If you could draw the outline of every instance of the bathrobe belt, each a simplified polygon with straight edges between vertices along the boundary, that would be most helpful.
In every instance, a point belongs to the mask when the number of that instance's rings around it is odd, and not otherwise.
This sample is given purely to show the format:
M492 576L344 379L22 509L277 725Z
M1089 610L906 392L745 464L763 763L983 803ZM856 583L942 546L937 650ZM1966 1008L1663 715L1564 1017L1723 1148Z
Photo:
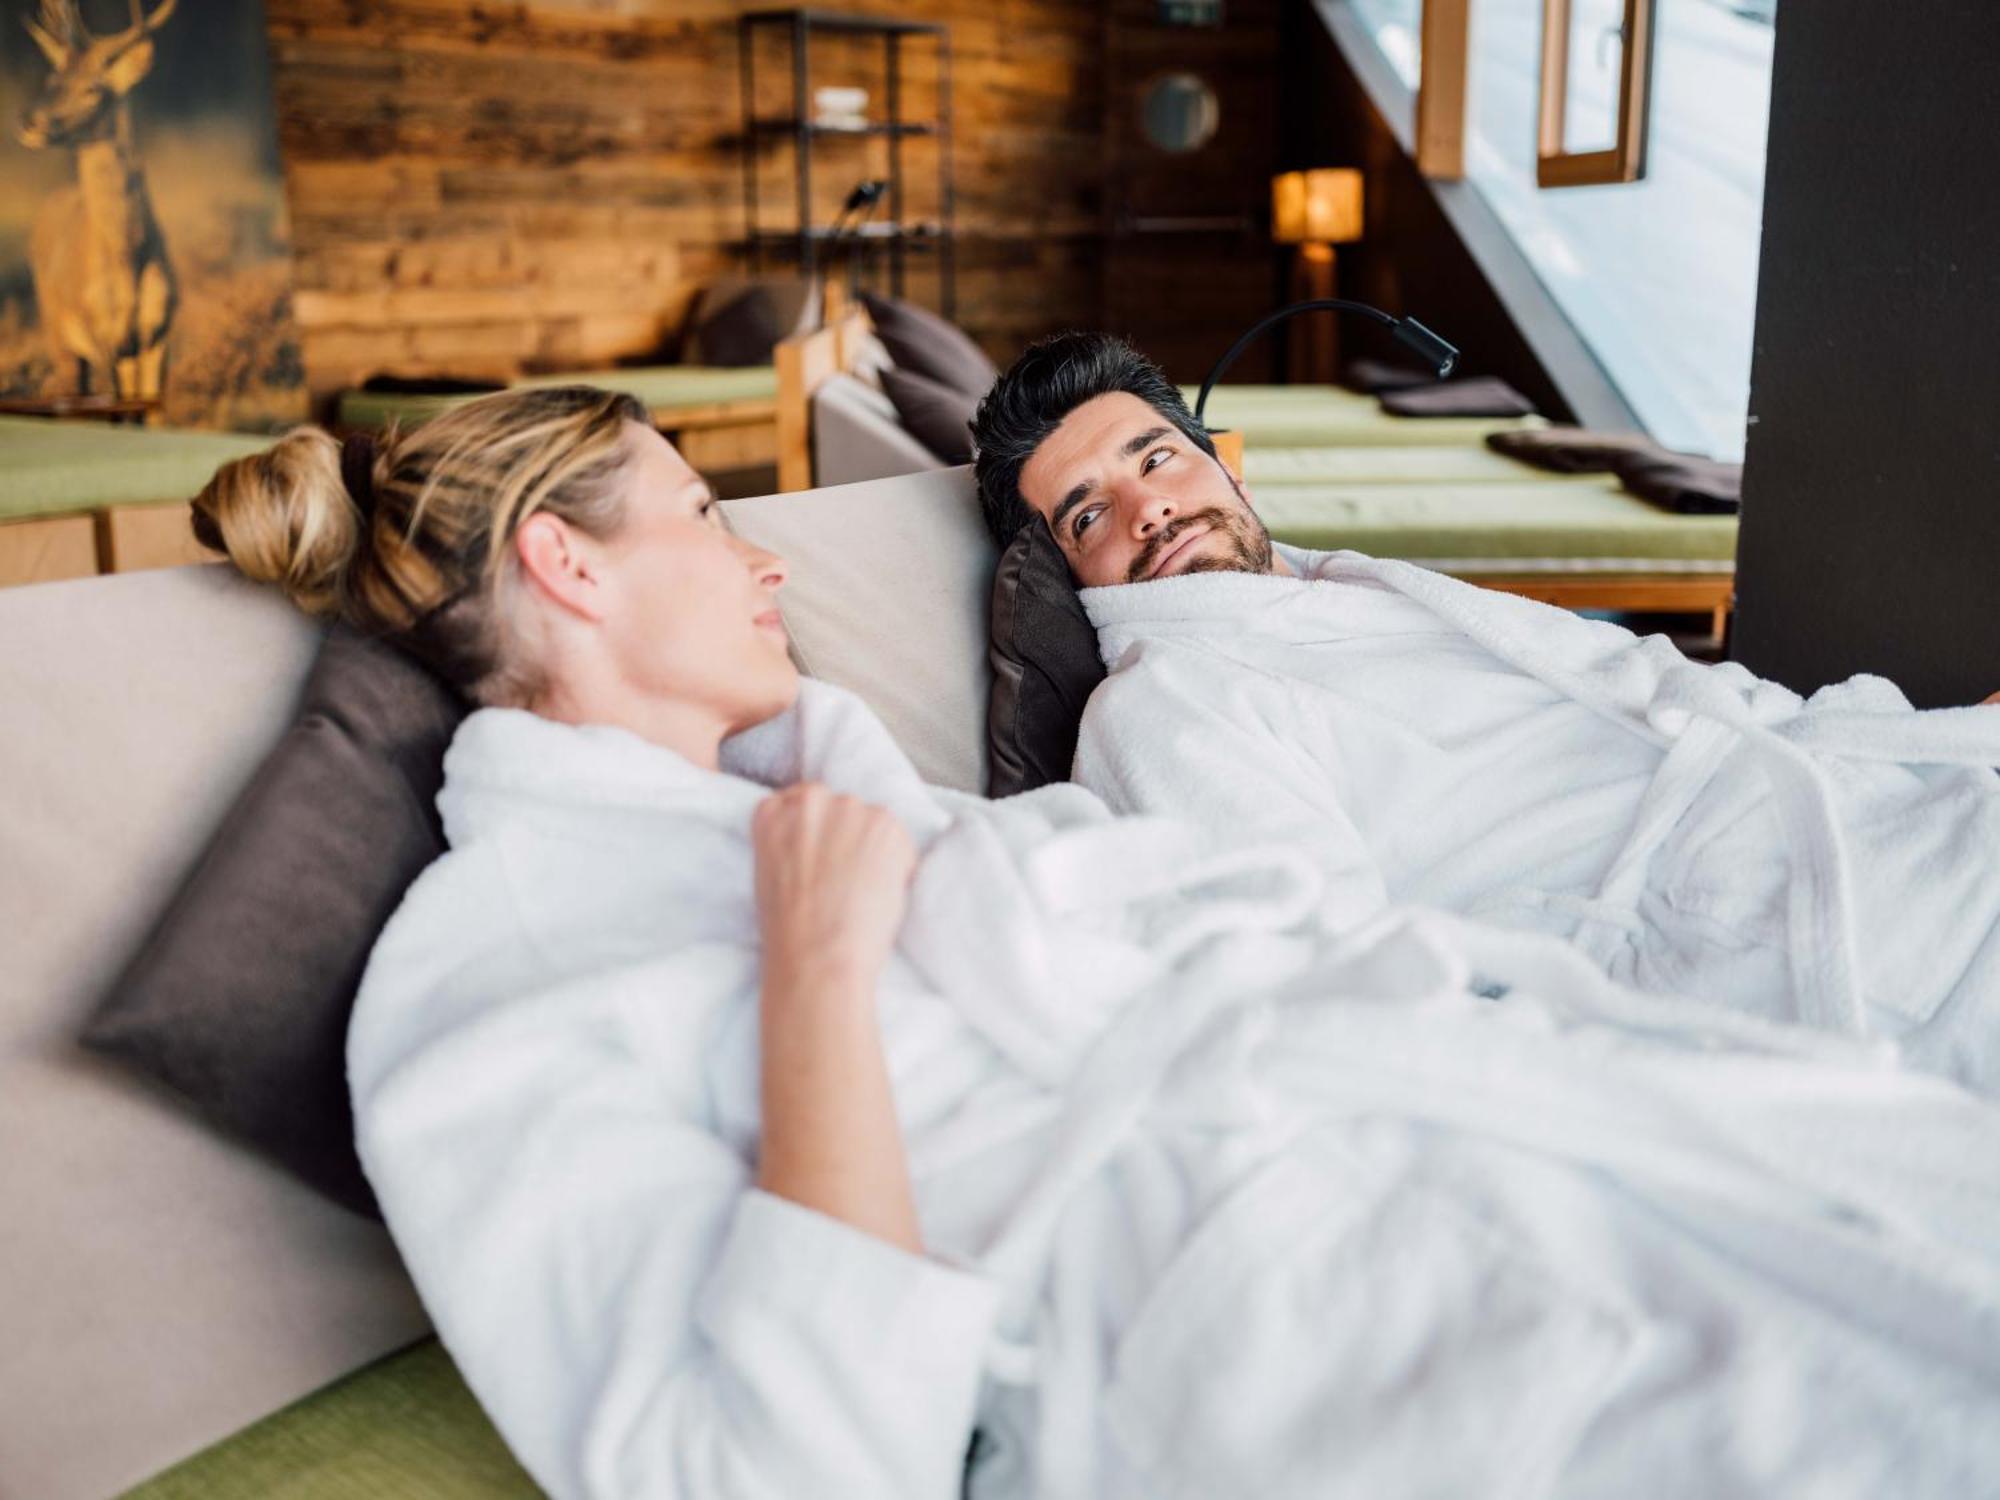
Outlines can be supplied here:
M1972 708L1927 714L1798 710L1777 694L1744 696L1701 666L1688 664L1665 673L1645 711L1648 725L1669 739L1667 751L1641 800L1630 834L1591 897L1519 886L1497 893L1478 907L1525 906L1575 917L1574 942L1603 966L1645 925L1637 909L1652 859L1721 770L1737 757L1748 757L1763 776L1790 859L1785 928L1787 959L1799 1021L1859 1036L1868 1031L1855 947L1854 900L1846 840L1817 751L1865 761L1990 767L2000 764L2000 717Z

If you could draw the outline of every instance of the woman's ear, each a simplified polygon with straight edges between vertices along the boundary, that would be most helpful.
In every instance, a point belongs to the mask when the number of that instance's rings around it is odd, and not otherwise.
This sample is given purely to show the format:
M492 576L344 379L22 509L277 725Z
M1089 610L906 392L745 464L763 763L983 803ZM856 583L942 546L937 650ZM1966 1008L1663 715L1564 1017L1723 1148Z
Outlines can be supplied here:
M517 528L514 545L524 575L529 584L561 608L593 622L603 619L603 603L600 590L601 578L588 551L587 539L552 514L540 511Z

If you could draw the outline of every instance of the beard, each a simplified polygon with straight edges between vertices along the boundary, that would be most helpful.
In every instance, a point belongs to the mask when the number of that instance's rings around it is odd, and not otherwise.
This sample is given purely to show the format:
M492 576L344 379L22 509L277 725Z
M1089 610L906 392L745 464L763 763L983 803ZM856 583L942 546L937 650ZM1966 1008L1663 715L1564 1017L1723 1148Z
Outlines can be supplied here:
M1151 538L1128 570L1127 582L1144 581L1158 559L1178 543L1191 528L1206 526L1221 543L1177 568L1174 576L1203 571L1236 571L1268 574L1273 563L1270 535L1259 518L1246 505L1233 511L1214 507L1181 515Z

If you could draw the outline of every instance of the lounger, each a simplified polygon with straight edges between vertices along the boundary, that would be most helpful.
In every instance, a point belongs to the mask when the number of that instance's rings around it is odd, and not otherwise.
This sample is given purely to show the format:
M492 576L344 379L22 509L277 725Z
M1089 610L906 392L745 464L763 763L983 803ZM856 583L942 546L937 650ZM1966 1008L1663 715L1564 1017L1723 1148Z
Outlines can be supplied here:
M0 417L0 587L179 564L203 557L188 528L186 504L221 463L268 446L271 438L175 429L127 427L27 417Z
M1256 508L1275 539L1314 549L1350 548L1376 556L1408 560L1489 586L1569 608L1706 612L1719 640L1733 603L1737 518L1671 513L1631 495L1608 475L1553 475L1486 449L1483 438L1492 431L1546 424L1539 418L1405 418L1384 413L1373 398L1332 386L1220 386L1211 394L1205 418L1241 434L1245 446L1243 469Z
M692 464L703 471L774 463L777 375L773 367L655 366L605 369L533 376L512 383L516 389L581 383L630 394L645 404L656 426L669 435ZM350 389L338 398L336 424L341 430L378 430L393 421L408 428L476 397L472 396L375 392Z

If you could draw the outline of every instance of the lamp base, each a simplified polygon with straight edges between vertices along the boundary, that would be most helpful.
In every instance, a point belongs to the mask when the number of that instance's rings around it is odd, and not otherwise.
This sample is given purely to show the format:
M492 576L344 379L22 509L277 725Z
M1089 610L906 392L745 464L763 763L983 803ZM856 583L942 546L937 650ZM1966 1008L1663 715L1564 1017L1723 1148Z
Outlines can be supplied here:
M1317 318L1310 320L1294 320L1288 332L1287 375L1292 383L1329 384L1337 381L1339 365L1338 327L1335 319ZM1335 250L1330 243L1307 242L1297 245L1293 260L1290 299L1293 303L1336 297Z

